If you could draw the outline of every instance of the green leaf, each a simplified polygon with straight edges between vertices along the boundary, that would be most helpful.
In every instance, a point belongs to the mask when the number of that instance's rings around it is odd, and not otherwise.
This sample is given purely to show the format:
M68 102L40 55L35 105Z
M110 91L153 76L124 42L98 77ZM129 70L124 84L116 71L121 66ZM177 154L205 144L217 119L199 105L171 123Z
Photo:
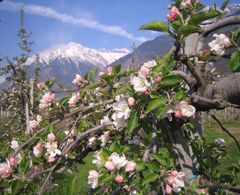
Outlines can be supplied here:
M127 126L127 130L130 135L138 125L138 112L136 111L132 111L129 118Z
M207 20L210 19L217 17L221 15L221 12L218 11L214 9L210 9L210 10L203 12L202 12L195 14L190 18L189 23L189 24L198 25L202 22Z
M110 73L114 75L119 73L121 69L121 64L116 64L118 65L114 65L112 68L112 73Z
M158 172L160 171L160 167L158 163L153 161L150 161L146 163L146 166L152 170Z
M93 67L95 68L92 68L90 72L88 74L88 80L90 80L90 81L94 79L95 76L98 69L98 67Z
M161 106L165 105L165 103L164 99L160 98L156 99L155 99L151 101L150 101L147 107L147 112L149 112L159 107L163 107Z
M133 95L133 91L131 87L129 86L126 86L122 87L116 90L115 94L113 95L116 96L122 94L126 94Z
M96 82L92 83L89 85L85 87L85 90L95 89L96 88L104 85L104 83L102 82Z
M45 82L45 85L49 87L50 89L56 81L56 78L54 77L50 79Z
M199 32L201 29L201 27L196 25L186 25L188 26L184 26L180 28L181 33L186 37L191 34L197 32Z
M240 72L240 52L234 51L236 52L232 53L230 60L230 64L229 65L232 72Z
M180 83L182 80L179 76L175 75L166 75L168 76L164 76L161 81L160 84L160 88L164 88L164 89L168 88L166 89L172 88L179 84L180 84Z
M100 152L100 157L102 162L104 162L108 161L109 153L107 150L102 148Z
M154 173L150 173L152 174L147 175L143 180L142 184L144 185L148 184L157 180L159 176L159 174Z
M163 113L165 112L167 107L166 104L164 104L160 105L157 109L156 114L158 118L162 117Z
M140 30L149 30L163 32L168 32L168 24L164 22L160 21L155 21L157 20L153 21L152 21L146 24L145 24L140 27Z
M230 1L231 0L224 0L224 1L221 7L221 10L224 10Z

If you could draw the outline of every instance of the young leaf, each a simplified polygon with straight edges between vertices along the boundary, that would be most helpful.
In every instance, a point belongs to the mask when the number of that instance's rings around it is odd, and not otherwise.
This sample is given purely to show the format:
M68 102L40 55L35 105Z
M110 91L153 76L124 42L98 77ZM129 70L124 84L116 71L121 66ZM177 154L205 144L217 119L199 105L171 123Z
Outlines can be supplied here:
M129 118L127 126L127 130L130 135L138 125L138 115L137 111L132 111Z
M127 94L132 95L133 93L133 91L131 87L129 86L125 86L123 87L122 87L116 90L115 94L113 95L116 96L122 94Z
M231 71L234 72L240 72L240 52L234 51L236 52L232 53L229 66L230 66Z
M91 70L88 75L88 80L91 80L89 81L93 80L98 69L99 68L95 67L92 69Z
M116 64L118 65L114 65L112 68L112 74L114 75L119 73L121 69L121 64Z
M188 26L184 26L180 28L181 33L186 37L191 34L197 32L199 32L201 29L201 27L196 25L186 25Z
M224 10L228 4L230 0L224 0L224 1L221 7L221 10Z
M160 83L160 88L171 88L179 84L182 80L179 76L175 75L168 75L164 77L163 77Z
M213 9L210 9L210 10L203 12L198 13L192 16L189 21L189 24L195 25L199 25L200 23L209 19L211 19L219 16L222 14L218 11Z
M153 182L158 179L159 175L160 174L152 173L148 175L143 179L143 180L142 184L145 185L150 183Z
M155 100L150 101L147 107L147 112L149 112L161 106L165 105L165 101L163 99L159 98L157 99L153 99Z
M168 32L168 24L164 22L160 21L152 21L148 23L141 26L140 29L141 30L149 30L163 32Z
M95 82L85 87L86 90L94 89L98 87L102 86L105 84L102 82Z

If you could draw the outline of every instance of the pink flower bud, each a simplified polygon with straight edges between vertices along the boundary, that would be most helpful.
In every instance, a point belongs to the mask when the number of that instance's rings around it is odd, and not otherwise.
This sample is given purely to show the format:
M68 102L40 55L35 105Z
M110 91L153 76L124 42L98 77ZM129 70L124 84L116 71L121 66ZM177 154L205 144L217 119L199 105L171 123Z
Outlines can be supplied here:
M14 157L10 157L8 160L10 164L10 165L15 166L17 163L15 158Z
M134 106L135 104L135 99L133 97L129 97L128 100L128 105L130 106Z
M179 118L181 118L181 112L178 108L176 111L175 109L174 116L174 117L178 119Z
M110 75L112 72L112 67L108 67L107 70L107 71Z
M171 187L167 185L165 191L166 194L172 194L172 188Z
M122 183L124 179L123 178L122 176L118 175L119 176L115 177L115 182L120 184L121 183Z
M157 76L154 80L155 83L159 83L160 82L162 78L159 76Z
M45 83L43 82L41 82L37 84L37 88L40 89L42 89L45 85Z
M149 89L148 91L147 89L145 92L144 90L144 95L149 95L150 93Z
M57 159L54 157L53 157L49 156L48 158L48 162L53 162Z
M173 170L171 173L172 178L173 177L176 177L178 175L178 171L177 170Z
M126 172L130 172L134 171L136 167L136 163L133 161L128 161L128 163L126 165L125 170Z
M170 185L172 185L174 181L174 179L171 175L169 178L168 176L167 183Z
M49 142L54 142L56 140L56 136L52 133L51 133L47 135L47 138Z
M196 190L197 192L197 194L206 194L206 192L204 188L201 188Z
M115 168L114 164L112 163L114 162L108 161L107 161L104 166L105 166L106 169L110 171L114 170Z

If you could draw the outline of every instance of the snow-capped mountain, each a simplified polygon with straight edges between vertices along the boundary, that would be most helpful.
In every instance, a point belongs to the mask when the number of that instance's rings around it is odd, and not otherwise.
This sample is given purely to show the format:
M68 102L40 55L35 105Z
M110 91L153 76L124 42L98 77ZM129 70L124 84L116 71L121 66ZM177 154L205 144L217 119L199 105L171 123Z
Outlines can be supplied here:
M45 80L53 76L57 78L59 82L65 82L69 83L73 78L77 74L83 74L91 70L95 66L99 67L100 70L102 70L108 65L131 52L126 49L116 49L112 50L100 49L93 49L85 47L78 43L71 42L65 45L60 45L44 51L38 54L37 61L36 57L32 57L26 62L29 66L29 72L32 73L36 66L40 68L41 80Z

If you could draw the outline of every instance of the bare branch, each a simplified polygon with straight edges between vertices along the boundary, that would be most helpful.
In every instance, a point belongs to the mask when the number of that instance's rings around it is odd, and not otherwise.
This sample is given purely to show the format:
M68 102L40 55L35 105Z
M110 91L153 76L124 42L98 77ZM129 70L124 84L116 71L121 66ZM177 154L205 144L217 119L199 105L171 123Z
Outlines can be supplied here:
M240 152L240 146L236 138L224 127L214 114L210 114L210 115L218 124L222 130L223 131L227 133L235 142L237 147L238 147L238 148Z
M170 72L172 73L172 74L180 76L188 85L191 89L193 87L195 86L197 82L195 78L194 78L190 75L182 71L176 70Z

